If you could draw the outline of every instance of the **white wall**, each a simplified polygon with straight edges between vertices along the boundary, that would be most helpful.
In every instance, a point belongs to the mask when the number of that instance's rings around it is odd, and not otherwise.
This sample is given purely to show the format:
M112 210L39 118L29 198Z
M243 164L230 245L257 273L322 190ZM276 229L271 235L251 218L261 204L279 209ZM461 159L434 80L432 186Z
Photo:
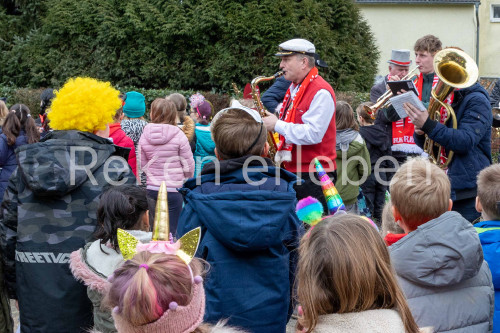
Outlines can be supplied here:
M443 42L443 47L450 46L457 46L461 48L473 58L475 58L476 33L475 10L474 5L428 5L390 4L359 4L362 14L370 25L380 51L380 58L378 70L379 75L387 75L388 67L387 62L390 58L392 49L409 49L411 53L412 64L411 69L415 66L413 47L416 40L425 35L432 34L438 37ZM500 44L500 34L497 40Z

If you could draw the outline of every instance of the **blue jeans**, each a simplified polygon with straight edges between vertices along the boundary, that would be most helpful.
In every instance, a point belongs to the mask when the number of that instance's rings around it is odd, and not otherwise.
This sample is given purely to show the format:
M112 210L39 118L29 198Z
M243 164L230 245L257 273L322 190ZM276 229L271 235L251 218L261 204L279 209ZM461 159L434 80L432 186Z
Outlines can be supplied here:
M177 192L168 192L167 197L169 212L169 224L170 232L176 239L176 234L178 222L179 217L182 210L183 203L183 199L181 194ZM153 218L150 222L150 226L151 232L153 229L153 224L156 205L158 195L158 191L147 189L147 197L153 200L148 200L149 204L150 218Z

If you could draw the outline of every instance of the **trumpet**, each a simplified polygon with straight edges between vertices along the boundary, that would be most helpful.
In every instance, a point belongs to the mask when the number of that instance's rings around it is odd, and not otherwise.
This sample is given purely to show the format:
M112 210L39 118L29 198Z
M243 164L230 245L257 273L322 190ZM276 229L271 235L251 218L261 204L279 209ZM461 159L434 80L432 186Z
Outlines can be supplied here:
M387 108L390 104L390 103L389 99L393 97L393 93L389 88L385 93L378 98L375 104L370 107L365 105L363 108L368 114L373 119L375 119L376 112L380 109L383 108ZM414 76L414 72L418 69L419 69L419 65L414 68L409 73L400 80L408 80Z
M440 50L434 57L434 71L439 79L435 87L431 92L431 97L428 110L430 120L436 120L444 124L451 120L453 129L457 129L457 122L456 115L452 107L444 102L448 95L456 89L463 89L471 86L478 80L478 68L474 60L464 52L460 50L452 48ZM443 169L447 168L453 157L453 151L449 151L445 162L442 162L440 157L442 146L431 139L426 134L424 145L424 150L429 156L430 161ZM441 122L441 107L447 108L447 117Z
M261 116L264 117L266 116L264 106L260 98L260 94L258 88L258 84L261 82L273 80L278 78L284 74L284 71L280 71L269 77L259 76L255 78L251 81L251 93L253 98L254 104L258 111L261 112ZM267 132L267 141L269 145L269 156L271 160L275 163L275 156L277 152L277 145L272 132Z

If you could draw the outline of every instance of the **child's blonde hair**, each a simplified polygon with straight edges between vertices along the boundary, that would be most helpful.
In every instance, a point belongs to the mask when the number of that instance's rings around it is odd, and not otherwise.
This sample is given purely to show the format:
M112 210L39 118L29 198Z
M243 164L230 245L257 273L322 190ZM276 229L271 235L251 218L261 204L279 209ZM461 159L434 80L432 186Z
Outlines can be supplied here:
M479 173L477 183L478 187L477 192L478 199L482 206L483 210L488 216L491 219L500 220L499 204L500 200L500 164L494 164L484 169Z
M298 279L297 298L303 309L303 316L298 322L306 328L306 333L313 332L318 322L318 317L325 314L358 312L376 309L396 309L400 315L407 333L418 332L418 328L409 309L404 295L398 283L392 266L387 248L377 231L367 221L356 215L347 214L342 216L329 217L314 227L310 233L302 238L299 250Z
M6 118L9 113L9 111L4 101L2 100L0 100L0 126L3 126L3 124Z
M336 129L338 130L349 129L353 129L357 131L359 130L359 126L355 119L353 110L351 106L347 102L343 101L338 101L336 104L335 113Z
M228 159L241 157L247 155L261 155L265 146L267 135L267 131L262 123L256 121L253 117L243 110L237 108L233 108L226 111L218 117L216 122L212 124L212 135L219 157L224 160Z
M438 167L427 160L422 158L411 159L402 165L393 178L390 185L390 189L392 205L397 209L405 223L411 230L416 230L418 226L430 220L438 217L448 211L451 188L450 182L446 174Z
M394 218L392 211L392 204L390 200L389 202L385 203L382 213L381 229L381 233L382 237L385 237L388 233L397 234L403 234L404 230L397 224Z

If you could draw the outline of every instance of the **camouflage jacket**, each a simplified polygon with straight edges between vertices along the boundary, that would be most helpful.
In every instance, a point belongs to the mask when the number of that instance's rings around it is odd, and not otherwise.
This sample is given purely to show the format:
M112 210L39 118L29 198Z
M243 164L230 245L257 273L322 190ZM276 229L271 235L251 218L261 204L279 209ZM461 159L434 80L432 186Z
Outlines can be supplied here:
M96 222L96 212L100 194L109 186L135 182L135 178L126 160L127 153L107 140L90 133L75 131L54 131L45 137L42 142L23 146L17 149L18 167L9 180L2 204L0 219L0 239L3 259L5 263L5 278L9 296L19 300L21 332L78 332L92 326L92 305L86 294L86 288L74 279L68 265L70 253L91 241Z

